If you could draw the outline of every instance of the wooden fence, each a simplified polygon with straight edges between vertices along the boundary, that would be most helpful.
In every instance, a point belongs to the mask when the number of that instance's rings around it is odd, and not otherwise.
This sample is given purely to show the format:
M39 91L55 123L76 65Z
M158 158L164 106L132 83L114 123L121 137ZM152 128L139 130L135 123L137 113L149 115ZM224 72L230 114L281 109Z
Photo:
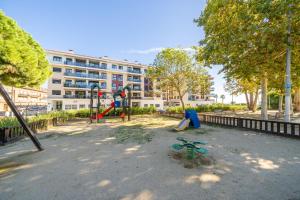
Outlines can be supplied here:
M248 118L233 117L213 115L209 114L205 114L199 113L198 115L200 119L201 123L209 125L216 125L228 127L237 128L248 130L256 131L265 133L272 134L289 137L300 138L300 123L284 122L282 121L264 120ZM177 118L183 118L183 114L174 114L166 113L168 114L164 114L164 115Z
M20 126L16 126L0 128L0 145L4 145L6 143L15 141L25 137L26 135L25 131L21 125ZM49 120L40 120L36 122L30 123L29 122L29 126L34 133L36 133L40 130L47 130L49 126L57 126L59 122L60 122L63 120L56 118Z

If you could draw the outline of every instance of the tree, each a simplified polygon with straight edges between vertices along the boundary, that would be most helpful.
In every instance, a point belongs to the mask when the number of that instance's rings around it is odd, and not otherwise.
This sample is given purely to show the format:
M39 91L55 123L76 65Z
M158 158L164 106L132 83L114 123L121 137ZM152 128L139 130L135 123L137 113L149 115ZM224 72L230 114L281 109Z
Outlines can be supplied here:
M209 76L204 68L200 67L196 62L194 62L191 56L189 56L187 52L181 49L168 48L163 50L159 53L156 56L153 67L151 66L147 72L147 76L154 80L160 79L157 83L162 91L174 91L179 98L180 99L183 110L185 110L185 106L183 98L187 93L198 94L202 92L208 93L211 85L209 78Z
M216 101L217 104L218 102L218 96L219 95L215 94L214 97Z
M225 95L223 93L220 97L222 100L222 104L224 104Z
M39 150L43 149L34 134L28 126L22 116L18 111L16 107L3 87L2 84L19 87L28 86L35 87L41 85L47 79L50 74L50 67L46 58L44 51L37 42L34 41L32 37L18 26L14 20L4 15L4 13L0 11L0 92L3 97L14 113L20 123L33 142Z
M204 49L203 53L206 65L212 65L219 64L223 65L222 71L228 76L242 81L249 80L253 77L257 78L260 83L262 100L261 107L262 105L261 115L263 119L267 119L267 97L268 87L273 87L268 82L272 80L274 72L282 70L284 60L286 45L286 31L287 19L286 15L288 7L291 3L294 5L292 9L293 11L292 28L298 29L292 33L293 42L293 46L296 47L299 40L299 16L299 4L297 0L277 1L254 0L252 1L234 1L210 0L198 20L196 20L199 26L203 26L205 33L205 39L200 42Z
M43 49L38 43L34 41L32 37L18 26L15 21L5 16L3 12L0 12L0 78L1 82L6 85L20 87L29 86L31 87L38 86L43 83L44 83L50 74L50 67Z

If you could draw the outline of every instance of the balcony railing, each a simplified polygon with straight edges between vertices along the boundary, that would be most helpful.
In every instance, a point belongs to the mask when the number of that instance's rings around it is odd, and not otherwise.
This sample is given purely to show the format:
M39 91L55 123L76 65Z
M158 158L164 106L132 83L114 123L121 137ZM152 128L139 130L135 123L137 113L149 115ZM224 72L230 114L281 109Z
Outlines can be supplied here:
M107 76L105 75L87 74L88 73L77 73L65 72L64 75L67 76L71 76L84 78L88 78L101 79L107 79Z
M91 96L89 95L63 95L63 98L74 99L90 99ZM99 97L102 99L106 99L106 97L104 96ZM98 96L96 95L94 95L93 98L98 98Z
M133 91L141 91L141 88L132 88Z
M138 83L142 81L139 79L134 79L128 78L127 81L134 82L138 82Z
M76 84L64 83L64 87L80 88L86 88L90 89L92 85L94 85L94 83L92 84ZM106 86L100 86L101 89L106 89Z
M107 69L107 66L105 65L100 65L90 64L78 62L65 61L64 64L69 65L75 66L86 67L101 69Z
M140 96L132 96L131 99L142 99L142 97Z
M140 70L128 69L127 68L127 72L134 73L141 74L141 71Z

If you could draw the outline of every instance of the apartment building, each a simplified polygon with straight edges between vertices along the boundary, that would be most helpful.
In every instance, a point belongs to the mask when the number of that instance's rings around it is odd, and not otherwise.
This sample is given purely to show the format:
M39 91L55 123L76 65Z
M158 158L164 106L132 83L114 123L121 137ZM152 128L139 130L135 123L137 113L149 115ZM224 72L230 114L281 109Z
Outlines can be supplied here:
M108 106L112 101L112 94L126 85L130 85L132 89L132 106L139 106L143 107L154 106L160 109L164 109L165 103L167 99L163 98L163 94L157 94L154 85L145 75L148 66L135 62L130 62L126 60L116 60L106 57L95 57L76 54L71 50L66 52L53 50L47 50L47 58L51 64L53 73L51 77L48 81L48 104L49 110L63 110L89 108L90 100L91 95L96 98L96 94L91 94L90 88L92 84L99 84L104 95L101 99L101 105ZM212 103L207 97L191 99L191 95L186 95L185 101L193 105L195 104ZM171 99L176 102L177 102L177 99Z

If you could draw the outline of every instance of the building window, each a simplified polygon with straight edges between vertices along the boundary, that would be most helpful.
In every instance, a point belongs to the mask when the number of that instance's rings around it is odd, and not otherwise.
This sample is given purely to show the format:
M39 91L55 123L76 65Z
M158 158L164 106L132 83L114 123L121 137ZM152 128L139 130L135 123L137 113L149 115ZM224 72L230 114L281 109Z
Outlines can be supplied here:
M72 108L71 105L65 105L65 110L70 110Z
M123 66L118 66L119 71L120 70L123 70Z
M65 72L68 73L72 73L72 69L65 69Z
M65 91L65 95L69 96L73 94L72 93L71 91Z
M106 89L106 82L101 82L101 87L102 89Z
M53 72L61 72L63 70L61 68L53 67Z
M72 105L72 109L75 110L77 109L77 105Z
M113 63L112 68L113 69L117 69L117 65L114 65Z
M79 107L80 109L84 109L85 108L85 104L80 104Z
M52 79L52 83L55 84L61 84L61 79Z
M148 107L148 104L144 104L144 107Z
M53 57L53 61L58 62L62 62L62 57L54 56Z
M160 107L160 104L155 104L155 107L158 107L156 108Z
M61 91L59 90L52 90L52 95L61 95Z

